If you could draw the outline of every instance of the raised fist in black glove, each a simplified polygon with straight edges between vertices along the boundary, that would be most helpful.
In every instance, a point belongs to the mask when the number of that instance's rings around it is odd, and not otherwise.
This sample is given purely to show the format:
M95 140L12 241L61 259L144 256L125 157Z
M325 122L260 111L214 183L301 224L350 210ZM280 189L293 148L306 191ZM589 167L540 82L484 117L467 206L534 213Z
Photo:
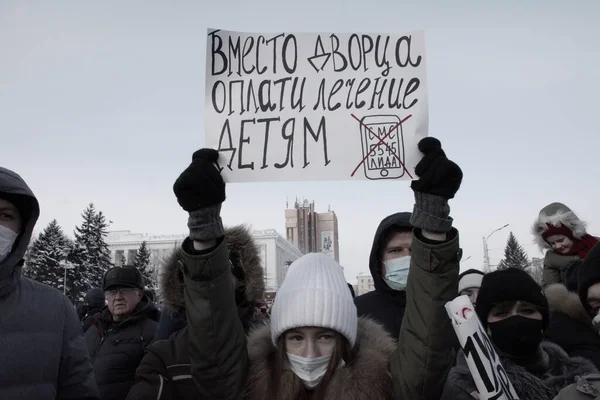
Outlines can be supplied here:
M174 184L173 188L179 204L186 211L191 212L203 207L218 205L222 203L225 199L225 183L218 169L215 164L218 158L219 154L217 150L205 148L197 151L193 154L192 162L187 169L183 171Z
M415 204L411 220L413 226L433 232L442 233L451 231L453 219L449 216L450 210L448 200L454 197L461 185L463 174L457 164L449 160L442 149L440 141L431 137L419 141L418 148L425 155L415 168L415 172L419 179L412 182L411 186L415 195Z
M190 239L204 241L218 238L224 235L224 230L220 216L221 203L225 200L225 183L215 163L219 155L218 151L206 148L196 151L193 155L191 164L180 174L173 187L174 192L181 207L189 213L188 226L190 230Z
M419 179L412 182L411 187L414 191L436 195L448 199L452 199L460 187L463 175L461 170L457 164L447 158L445 153L442 149L440 141L432 137L428 137L421 140L418 145L419 150L425 155L415 168L415 172Z

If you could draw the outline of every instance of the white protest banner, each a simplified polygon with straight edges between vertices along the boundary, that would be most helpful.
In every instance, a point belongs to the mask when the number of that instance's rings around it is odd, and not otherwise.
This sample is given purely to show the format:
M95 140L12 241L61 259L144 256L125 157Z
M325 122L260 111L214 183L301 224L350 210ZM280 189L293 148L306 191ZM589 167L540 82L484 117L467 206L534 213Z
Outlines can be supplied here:
M481 400L515 400L519 399L495 350L480 321L475 313L474 308L468 296L462 295L445 305L448 314L465 355L469 369L474 380Z
M428 134L428 102L426 78L425 44L423 31L404 34L246 33L209 29L207 37L205 112L206 145L220 151L219 166L226 182L281 181L394 180L415 178L414 168L422 156L417 147L418 142Z

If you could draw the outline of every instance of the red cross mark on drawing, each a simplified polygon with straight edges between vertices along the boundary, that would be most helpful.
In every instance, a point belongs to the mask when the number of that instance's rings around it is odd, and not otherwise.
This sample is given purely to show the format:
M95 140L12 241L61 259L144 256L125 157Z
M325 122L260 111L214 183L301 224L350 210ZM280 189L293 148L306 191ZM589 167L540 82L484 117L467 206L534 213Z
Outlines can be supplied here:
M368 127L357 117L353 114L350 115L355 119L359 124L370 132L373 136L379 140L379 142L371 148L362 160L356 167L351 174L352 178L361 166L373 152L375 152L377 148L383 144L387 147L390 152L397 158L400 164L412 180L413 177L405 166L402 162L399 157L396 153L385 141L386 138L403 123L413 116L410 114L389 130L390 131L381 138L376 134Z

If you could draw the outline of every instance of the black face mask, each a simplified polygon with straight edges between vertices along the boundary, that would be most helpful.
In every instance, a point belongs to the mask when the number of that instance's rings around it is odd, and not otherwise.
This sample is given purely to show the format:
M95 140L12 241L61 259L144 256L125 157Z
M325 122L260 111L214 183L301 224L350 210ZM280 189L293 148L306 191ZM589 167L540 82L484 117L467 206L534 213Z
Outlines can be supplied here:
M544 321L516 315L493 323L487 323L491 332L491 340L500 351L513 358L524 359L528 358L535 354L543 338L542 330Z

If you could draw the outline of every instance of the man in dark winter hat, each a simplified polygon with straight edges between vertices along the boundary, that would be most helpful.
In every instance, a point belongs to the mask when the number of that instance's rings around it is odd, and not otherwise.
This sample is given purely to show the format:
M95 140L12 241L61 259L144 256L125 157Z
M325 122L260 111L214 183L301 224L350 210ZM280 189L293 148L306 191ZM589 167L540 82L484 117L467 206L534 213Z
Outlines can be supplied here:
M549 322L549 311L548 302L541 288L526 271L516 268L510 268L486 274L483 278L478 297L476 312L491 341L495 347L510 380L521 399L553 399L561 389L573 383L578 376L597 371L590 361L576 357L570 358L566 352L554 343L543 342L543 334ZM442 400L465 400L474 398L470 394L477 391L463 354L447 379Z
M411 212L402 212L390 215L382 220L375 234L369 258L369 268L374 281L375 290L355 297L355 304L357 308L358 315L370 317L383 324L386 330L394 337L398 337L406 306L406 285L410 265L413 234L413 227L410 222Z
M106 309L92 318L91 326L85 333L86 342L92 361L101 399L112 400L125 399L129 390L134 384L135 372L144 354L146 348L153 343L158 325L158 311L150 300L143 294L144 286L143 276L137 268L130 266L110 268L104 275L102 285L108 304Z
M35 224L39 215L39 205L33 193L21 177L13 171L0 167L0 353L2 360L0 364L0 399L42 400L97 399L98 393L90 361L81 332L80 322L74 307L62 293L55 289L22 276L23 257L28 247Z
M481 271L476 269L470 269L465 271L459 275L459 282L458 291L459 295L467 295L474 307L476 307L477 299L479 290L481 286L482 281L485 274Z

